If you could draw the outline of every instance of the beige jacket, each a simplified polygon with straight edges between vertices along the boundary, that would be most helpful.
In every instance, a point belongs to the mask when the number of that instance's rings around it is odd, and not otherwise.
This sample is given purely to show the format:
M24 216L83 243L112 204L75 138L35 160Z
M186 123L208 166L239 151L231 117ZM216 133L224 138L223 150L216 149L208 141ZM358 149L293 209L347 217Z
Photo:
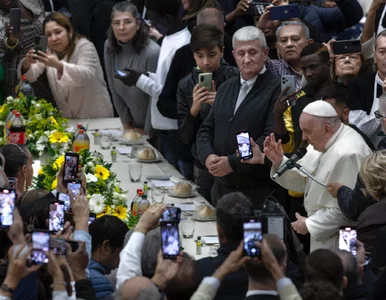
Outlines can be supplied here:
M111 101L107 89L99 59L95 48L93 44L85 38L81 38L76 42L76 46L69 62L66 56L62 61L64 66L62 76L58 76L58 72L56 68L48 67L41 63L32 64L28 71L23 75L26 75L29 81L34 82L46 70L51 91L54 97L55 102L64 117L72 119L113 117L113 110ZM19 75L23 61L23 59L19 66Z

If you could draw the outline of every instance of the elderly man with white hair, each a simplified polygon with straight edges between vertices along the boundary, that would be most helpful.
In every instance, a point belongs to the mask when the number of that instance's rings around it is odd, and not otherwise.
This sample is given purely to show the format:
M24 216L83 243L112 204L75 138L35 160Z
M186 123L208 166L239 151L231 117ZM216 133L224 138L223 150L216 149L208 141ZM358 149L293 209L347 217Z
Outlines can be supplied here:
M197 134L197 144L198 156L201 162L215 178L215 182L212 188L212 201L216 204L217 199L226 194L239 191L251 199L256 208L260 208L265 197L271 193L274 188L274 183L269 179L269 167L244 165L236 155L237 143L236 134L241 131L248 131L250 136L262 149L264 140L274 129L273 107L281 89L279 79L266 69L264 64L268 54L268 50L265 37L262 31L252 26L247 26L237 30L233 37L233 53L241 75L225 81L218 90L212 108Z
M357 132L341 122L334 108L327 102L320 100L307 105L300 116L300 125L304 139L309 143L306 155L297 163L300 165L320 182L325 183L339 181L352 188L356 185L356 175L359 171L362 160L372 152L363 139ZM297 233L304 234L311 233L311 251L320 248L327 248L335 246L339 227L347 223L335 199L331 196L326 187L312 180L294 167L275 180L283 187L292 190L305 193L304 205L307 212L307 218L296 213L297 221L292 223L292 227ZM253 146L254 156L250 163L261 163L266 155L272 162L271 176L289 160L284 156L280 139L277 143L273 134L264 141L264 154L260 152L260 148Z

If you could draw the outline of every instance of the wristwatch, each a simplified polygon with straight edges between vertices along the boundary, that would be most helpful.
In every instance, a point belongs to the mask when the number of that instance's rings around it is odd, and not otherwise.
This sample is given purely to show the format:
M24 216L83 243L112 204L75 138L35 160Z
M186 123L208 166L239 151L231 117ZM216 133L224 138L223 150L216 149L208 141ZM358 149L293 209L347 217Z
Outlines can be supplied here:
M14 291L15 290L7 286L9 285L6 284L1 284L0 289L4 291L4 292L11 293L9 294L13 295Z

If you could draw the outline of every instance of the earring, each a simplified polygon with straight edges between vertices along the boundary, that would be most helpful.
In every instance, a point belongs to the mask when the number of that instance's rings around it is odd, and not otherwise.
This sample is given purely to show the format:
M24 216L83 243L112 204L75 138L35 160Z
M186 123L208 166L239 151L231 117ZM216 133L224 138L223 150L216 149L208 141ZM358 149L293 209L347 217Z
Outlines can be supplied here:
M27 182L25 178L24 180L24 191L28 190L27 189Z

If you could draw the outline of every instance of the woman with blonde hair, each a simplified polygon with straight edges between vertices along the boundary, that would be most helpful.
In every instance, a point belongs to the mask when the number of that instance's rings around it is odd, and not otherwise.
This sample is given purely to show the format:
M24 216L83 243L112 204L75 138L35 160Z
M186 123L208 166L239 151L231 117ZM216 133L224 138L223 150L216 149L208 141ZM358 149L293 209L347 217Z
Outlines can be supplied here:
M358 239L364 243L366 251L373 252L376 241L378 230L386 225L386 217L385 219L386 211L386 150L381 150L374 153L367 157L362 163L359 175L365 187L362 191L367 195L371 196L378 201L374 204L366 208L359 216L357 221Z
M46 71L49 83L54 99L55 104L62 113L64 117L76 119L85 118L98 118L113 117L113 112L112 105L103 76L101 65L94 45L84 37L80 36L75 32L69 19L63 13L55 12L48 15L45 19L43 25L44 34L47 38L48 44L48 52L29 50L19 66L19 73L26 75L31 82L36 81L38 77Z

